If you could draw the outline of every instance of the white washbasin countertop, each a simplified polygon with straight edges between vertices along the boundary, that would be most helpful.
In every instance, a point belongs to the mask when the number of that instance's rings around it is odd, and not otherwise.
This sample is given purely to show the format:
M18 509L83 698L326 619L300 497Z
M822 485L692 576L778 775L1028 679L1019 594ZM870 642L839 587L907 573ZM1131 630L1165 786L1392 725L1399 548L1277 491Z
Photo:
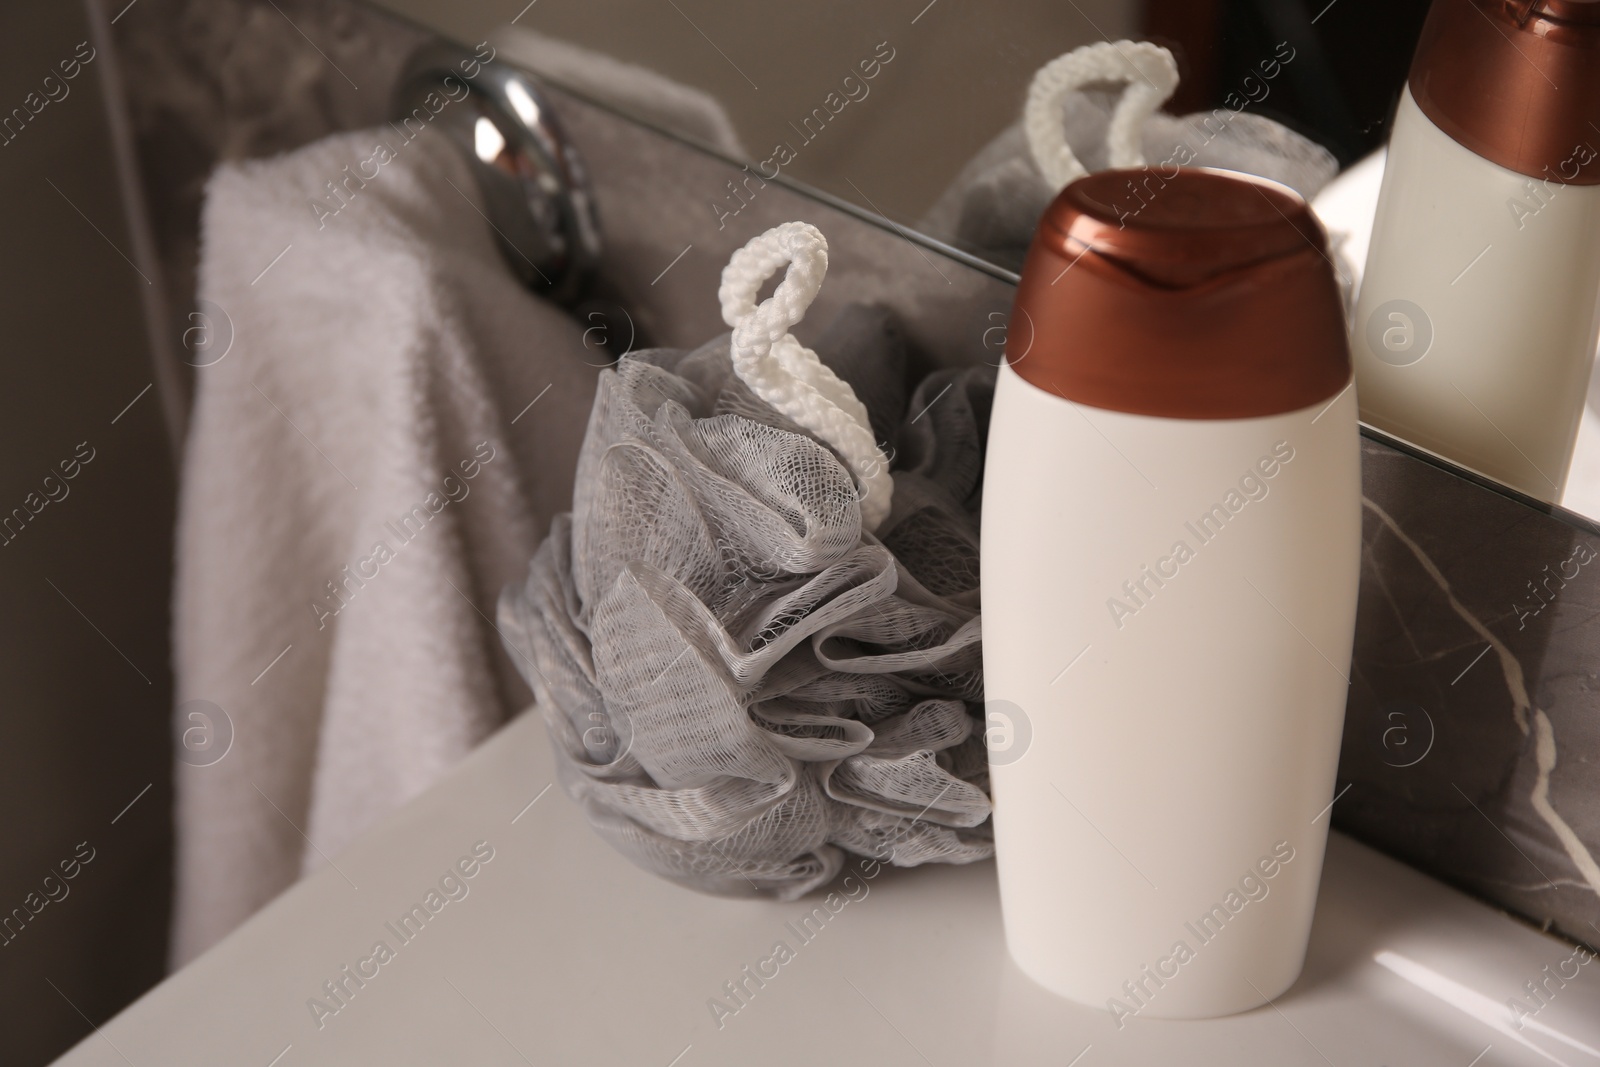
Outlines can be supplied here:
M1300 981L1270 1007L1209 1023L1132 1019L1120 1030L1107 1011L1068 1004L1037 987L1010 964L1004 948L993 864L887 871L840 886L831 913L822 894L790 904L705 897L639 871L597 838L557 785L541 721L529 713L508 726L434 787L86 1039L59 1062L76 1067L300 1067L317 1064L699 1067L828 1063L952 1067L976 1065L1316 1065L1320 1067L1500 1067L1512 1064L1600 1064L1600 962L1335 833L1330 843L1308 963ZM1524 985L1543 983L1543 1005Z

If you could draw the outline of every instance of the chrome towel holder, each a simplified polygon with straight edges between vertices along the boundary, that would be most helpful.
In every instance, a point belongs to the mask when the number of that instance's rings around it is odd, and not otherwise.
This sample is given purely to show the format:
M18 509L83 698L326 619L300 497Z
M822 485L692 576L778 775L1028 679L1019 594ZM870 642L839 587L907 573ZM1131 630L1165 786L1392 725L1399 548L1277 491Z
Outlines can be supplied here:
M409 58L399 78L393 104L394 120L436 127L458 145L470 162L484 202L487 220L511 269L533 290L565 304L577 300L594 270L600 255L600 236L586 171L537 82L527 74L484 54L441 42L424 45Z

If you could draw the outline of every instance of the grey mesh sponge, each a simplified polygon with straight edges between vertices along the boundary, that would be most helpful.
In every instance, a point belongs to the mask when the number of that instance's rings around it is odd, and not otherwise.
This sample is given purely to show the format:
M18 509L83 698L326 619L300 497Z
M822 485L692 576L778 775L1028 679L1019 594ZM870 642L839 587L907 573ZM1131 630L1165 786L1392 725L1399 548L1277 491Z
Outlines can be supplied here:
M508 649L534 690L553 742L563 786L603 837L643 868L705 892L791 899L833 880L847 851L902 866L977 860L991 856L978 611L978 511L984 439L995 370L989 367L934 372L907 401L903 345L885 311L852 306L812 346L857 391L894 460L894 508L876 537L862 533L856 484L836 455L755 397L732 372L726 335L693 352L659 349L631 354L602 375L579 463L573 513L558 517L534 557L525 587L505 590L498 610Z

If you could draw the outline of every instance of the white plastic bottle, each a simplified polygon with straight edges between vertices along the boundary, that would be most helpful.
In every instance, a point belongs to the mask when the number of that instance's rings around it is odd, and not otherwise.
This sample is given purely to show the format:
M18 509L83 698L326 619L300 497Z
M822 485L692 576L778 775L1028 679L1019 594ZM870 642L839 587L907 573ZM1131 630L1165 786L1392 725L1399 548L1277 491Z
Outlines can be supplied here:
M1592 0L1526 0L1522 4L1434 0L1394 122L1377 214L1352 326L1352 346L1364 420L1377 427L1545 501L1560 502L1582 414L1600 326L1600 5Z
M1023 272L994 403L984 476L982 567L985 685L993 725L1009 729L1010 746L990 752L999 881L1008 948L1022 970L1055 993L1108 1010L1119 1027L1133 1017L1208 1017L1248 1009L1286 990L1301 970L1320 874L1344 712L1358 582L1360 539L1359 440L1342 306L1320 228L1301 199L1279 185L1184 169L1131 202L1130 171L1104 171L1069 185L1044 216Z

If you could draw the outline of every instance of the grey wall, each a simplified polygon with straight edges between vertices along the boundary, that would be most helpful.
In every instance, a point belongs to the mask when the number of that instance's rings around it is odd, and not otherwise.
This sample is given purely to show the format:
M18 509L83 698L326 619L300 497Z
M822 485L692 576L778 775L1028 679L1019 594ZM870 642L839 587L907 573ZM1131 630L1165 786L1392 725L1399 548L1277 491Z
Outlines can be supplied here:
M0 924L0 1063L15 1067L48 1062L164 976L172 868L169 606L174 502L173 434L181 428L191 369L176 359L193 305L199 210L205 178L219 159L266 155L384 118L395 71L420 35L352 4L310 0L103 0L96 13L105 36L60 101L47 103L0 148L0 517L44 489L43 478L86 440L95 456L0 553L0 917L47 899L43 880L86 841L94 856L8 941ZM25 102L91 34L86 6L61 0L9 0L0 7L0 119ZM127 158L116 159L118 114ZM330 61L356 80L348 85Z
M91 37L83 7L57 0L12 0L0 8L0 116L13 116L0 141L0 338L0 519L33 506L40 510L0 539L0 920L0 1006L0 1058L9 1064L41 1063L121 1006L162 973L170 875L167 613L173 488L171 452L146 330L144 299L156 288L150 265L133 266L138 253L123 210L103 90L109 58L102 49L68 82L59 68ZM60 463L92 454L70 481L60 480Z
M905 224L919 218L976 152L1006 126L1019 119L1027 85L1040 65L1082 44L1135 35L1145 6L1141 0L1011 0L1003 4L976 4L963 0L680 0L645 3L624 0L372 0L460 42L477 42L507 22L635 64L706 92L722 104L746 148L759 160L768 158L778 140L802 146L785 175ZM885 40L895 52L859 103L845 106L825 134L806 144L791 129Z

